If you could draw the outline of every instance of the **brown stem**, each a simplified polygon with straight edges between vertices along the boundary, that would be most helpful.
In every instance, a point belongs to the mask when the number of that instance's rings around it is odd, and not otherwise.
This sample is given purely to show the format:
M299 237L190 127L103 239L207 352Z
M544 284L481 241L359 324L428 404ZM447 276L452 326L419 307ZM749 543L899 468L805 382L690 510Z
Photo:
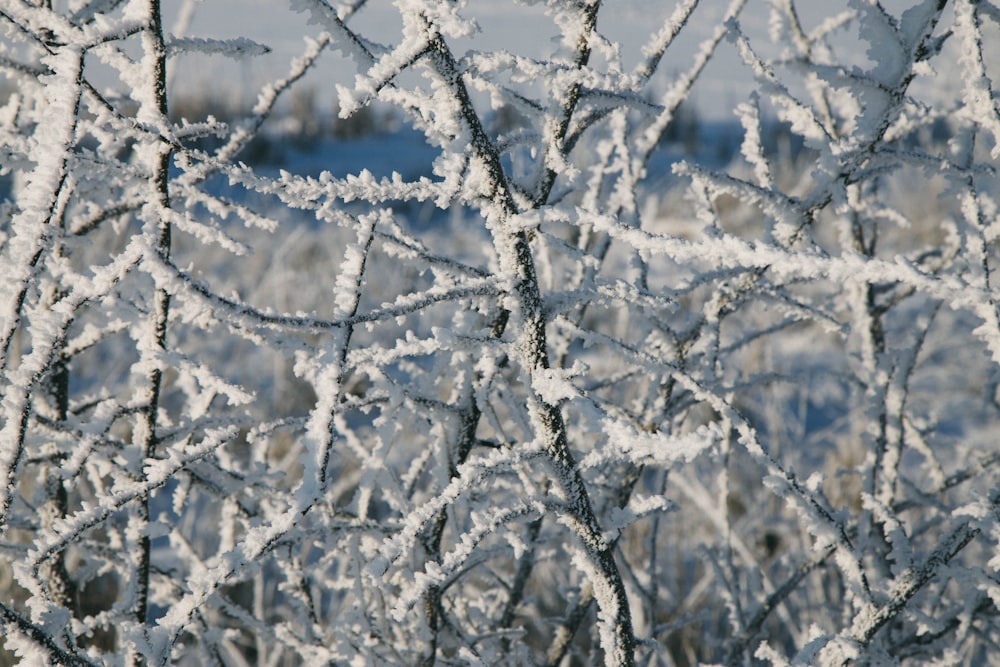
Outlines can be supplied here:
M167 119L166 74L166 51L164 42L160 0L149 0L148 10L149 18L148 34L152 44L152 67L151 78L156 108L149 111L161 119ZM164 257L169 257L171 246L171 225L162 212L170 207L168 173L171 151L169 144L162 143L159 147L152 178L159 219L157 223L159 236L156 251ZM142 438L140 443L142 463L155 457L157 442L157 419L162 389L163 371L158 361L149 373L146 400L140 416ZM140 626L145 626L148 616L151 545L148 533L144 533L140 539L137 569L135 620ZM154 343L157 351L164 351L170 307L170 295L164 288L156 288L153 298L152 321ZM138 513L141 522L147 525L150 519L149 492L140 497ZM133 664L141 664L141 660L133 655ZM141 478L144 473L141 469L138 473Z

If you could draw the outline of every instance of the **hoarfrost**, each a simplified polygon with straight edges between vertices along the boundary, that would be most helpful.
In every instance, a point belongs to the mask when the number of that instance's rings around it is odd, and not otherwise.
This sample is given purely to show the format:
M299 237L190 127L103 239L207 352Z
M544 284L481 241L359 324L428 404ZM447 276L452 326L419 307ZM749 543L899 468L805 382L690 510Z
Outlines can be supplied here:
M0 643L25 664L597 664L814 664L987 661L995 644L1000 491L995 443L1000 385L1000 312L996 304L998 118L991 47L1000 27L991 2L921 0L900 11L874 0L852 0L844 12L792 0L773 0L767 22L745 14L746 0L686 0L649 13L634 49L616 40L611 2L513 2L510 17L536 3L553 40L532 48L462 50L496 17L476 3L402 0L393 4L403 30L381 45L364 33L364 1L293 0L310 21L298 58L223 122L173 96L195 77L185 51L240 57L265 53L256 41L185 35L200 6L185 3L173 38L165 33L157 0L4 4L0 68L16 89L0 106L0 499ZM376 121L378 138L331 139L304 91L333 51L358 67L354 84L339 87L340 115ZM713 115L739 120L719 127L696 116L709 65L728 50L741 59L755 92ZM283 99L290 96L309 141L288 134Z

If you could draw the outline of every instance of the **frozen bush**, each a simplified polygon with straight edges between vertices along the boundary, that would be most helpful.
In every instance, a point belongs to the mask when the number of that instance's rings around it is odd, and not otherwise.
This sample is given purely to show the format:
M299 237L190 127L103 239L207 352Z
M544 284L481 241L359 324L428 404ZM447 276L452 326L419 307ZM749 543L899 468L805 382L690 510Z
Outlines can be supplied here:
M986 44L996 39L1000 10L986 0L921 0L899 13L875 0L852 0L813 27L802 24L793 0L678 1L632 63L602 30L600 1L549 0L543 4L557 37L549 53L458 50L476 30L475 2L399 1L402 30L395 43L378 45L350 27L365 1L293 0L315 28L284 77L263 87L254 106L225 119L177 117L166 91L174 55L190 50L252 59L267 48L248 39L218 40L163 27L159 0L1 1L0 69L18 85L0 109L0 165L10 184L0 212L0 623L7 656L27 664L119 665L472 664L984 664L997 641L1000 324L993 274L997 253L996 163L1000 121ZM336 91L345 119L376 103L396 108L438 153L429 176L302 174L249 167L239 160L282 96L334 49L357 63L356 83ZM738 54L757 85L734 111L742 129L741 155L723 168L698 149L665 174L652 168L706 65L722 48ZM677 39L714 15L717 21L696 50L677 50ZM770 36L755 36L740 26L743 11L770 12ZM777 120L796 151L764 150Z

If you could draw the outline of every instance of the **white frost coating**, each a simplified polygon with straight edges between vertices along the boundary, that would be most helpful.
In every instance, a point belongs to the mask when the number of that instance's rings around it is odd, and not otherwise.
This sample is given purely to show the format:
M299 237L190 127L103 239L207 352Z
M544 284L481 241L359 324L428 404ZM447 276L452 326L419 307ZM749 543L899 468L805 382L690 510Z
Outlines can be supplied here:
M983 38L976 4L969 0L958 0L955 4L955 33L961 44L959 63L962 67L964 113L972 121L982 126L993 138L991 156L994 160L1000 158L1000 115L994 97L993 82L986 73L983 50Z
M231 160L234 155L252 136L266 115L271 111L281 92L286 90L289 85L300 77L308 70L331 41L331 34L324 33L315 38L305 37L306 49L303 55L292 60L289 74L282 79L264 85L258 94L257 100L252 111L256 117L248 125L240 127L231 137L227 145L216 154L221 164Z
M781 653L772 647L764 639L758 646L753 655L758 659L766 661L774 667L786 667L791 664Z
M625 648L621 645L616 625L619 611L617 598L613 589L601 570L599 565L593 562L593 555L581 549L574 549L572 557L573 565L582 572L593 587L594 597L597 604L598 628L600 636L601 646L605 653L606 664L616 665L625 664Z
M544 508L539 504L524 504L508 508L491 508L472 517L472 526L463 532L458 544L444 556L440 563L429 562L422 573L417 572L412 583L399 596L392 616L400 623L430 587L443 585L462 568L466 566L481 542L509 522L521 516L534 512L540 515L544 514Z
M374 228L379 214L362 216L358 219L357 242L348 246L345 250L344 258L340 266L334 288L335 318L340 319L352 316L356 311L361 292L365 263L372 238Z
M762 243L749 243L734 236L726 236L716 239L704 239L694 243L671 237L660 237L637 230L618 226L616 221L598 216L588 215L581 210L581 217L641 251L666 256L681 262L704 260L722 267L765 267L783 277L822 278L843 282L856 279L872 282L887 281L899 282L941 299L955 309L968 309L991 325L997 316L995 310L989 303L990 297L983 290L946 277L927 275L901 257L891 261L846 254L842 257L833 258L807 252L791 252ZM973 332L989 345L993 357L1000 360L1000 338L996 328L983 326Z
M156 629L170 637L170 643L174 643L179 635L189 625L192 616L203 603L221 586L242 569L251 565L283 535L289 532L296 523L299 513L298 509L273 517L270 525L251 529L234 549L219 556L208 563L204 570L198 573L187 582L188 593L172 607L168 613L156 623Z
M371 562L367 568L367 575L378 578L384 575L391 563L412 547L414 542L427 523L443 509L451 504L462 495L473 491L486 480L503 473L520 463L542 457L542 452L537 443L530 443L517 450L500 450L472 463L463 464L459 469L459 476L455 478L434 498L415 508L406 519L406 523L398 533L381 545L379 557Z
M337 92L340 103L340 118L346 118L374 98L404 69L411 65L418 56L423 54L439 30L456 30L462 34L475 29L458 19L451 20L457 10L437 3L399 3L403 21L403 39L396 47L373 62L364 74L356 76L353 89L337 84ZM444 105L453 103L452 97L442 95L437 98ZM441 19L441 25L435 25L433 19Z
M119 484L112 493L100 499L99 504L84 507L79 511L65 518L56 521L51 532L30 549L28 561L33 568L47 560L55 553L79 537L82 532L99 523L113 512L153 489L160 487L180 469L208 455L235 435L235 428L208 433L202 442L188 446L183 444L179 449L170 449L164 459L150 462L145 467L145 480Z
M753 168L758 185L764 188L773 189L774 185L766 157L764 155L761 140L761 133L758 97L756 93L752 95L750 103L744 103L737 106L736 112L744 129L744 137L741 147L741 152Z
M602 428L607 438L606 446L596 450L580 461L581 468L597 467L608 460L619 458L639 464L650 463L665 464L669 465L692 460L717 444L722 436L720 426L714 423L697 429L688 434L674 435L657 432L652 433L640 432L634 426L612 418L605 418L602 423Z
M152 203L146 205L143 209L143 216L149 220L161 220L170 224L178 230L188 233L205 244L215 244L237 256L245 256L251 254L252 250L249 246L234 239L216 224L201 222L189 214L183 214L170 209L163 209ZM151 155L155 156L155 152Z
M684 26L698 4L700 0L685 0L676 4L674 10L657 32L651 37L649 42L644 44L641 51L646 60L639 65L636 72L637 76L646 79L655 71L661 57L674 40Z
M861 499L864 508L872 512L875 519L884 525L885 539L891 549L884 559L890 564L893 575L898 576L913 567L915 563L913 549L905 526L891 509L865 492Z
M670 500L662 496L633 496L625 508L614 508L611 513L610 519L605 525L605 530L614 533L623 530L639 519L654 513L671 511L677 508Z
M582 363L578 362L572 369L541 369L532 375L532 387L541 399L550 405L558 405L564 401L578 397L582 394L573 383L571 378L583 374L585 369Z
M41 79L46 85L46 106L32 141L31 152L35 165L19 198L20 211L10 222L11 238L4 250L5 261L13 265L13 272L6 275L0 286L0 367L6 367L6 351L19 319L19 302L35 269L35 264L52 232L48 227L53 210L59 197L69 151L75 140L76 120L76 108L81 94L79 81L82 65L82 52L71 48L65 48L46 58L45 63L54 73Z
M790 124L794 133L803 137L807 145L826 152L826 147L833 143L833 139L816 115L815 111L796 98L780 80L775 73L755 52L736 20L732 19L727 23L742 60L752 68L754 75L761 83L773 103L778 106L777 112L780 119Z

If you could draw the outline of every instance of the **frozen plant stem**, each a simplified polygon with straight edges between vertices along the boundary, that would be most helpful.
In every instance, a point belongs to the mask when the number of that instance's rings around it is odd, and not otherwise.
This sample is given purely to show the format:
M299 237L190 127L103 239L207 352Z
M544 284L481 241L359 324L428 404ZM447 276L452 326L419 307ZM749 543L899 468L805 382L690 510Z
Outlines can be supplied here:
M454 57L440 34L434 34L430 42L428 53L437 71L447 84L459 106L461 117L470 135L472 160L485 170L485 191L488 204L484 213L502 271L514 279L512 298L516 298L520 320L514 354L517 362L528 375L527 384L533 385L536 378L549 367L546 339L546 320L532 252L525 231L511 229L511 221L517 213L497 152L482 126ZM533 389L529 397L529 410L539 438L543 440L555 476L553 480L565 496L568 510L573 516L578 536L602 581L595 583L595 588L609 593L599 598L599 604L613 626L613 645L604 647L608 665L633 665L635 643L630 608L623 582L613 555L613 546L605 542L587 491L570 449L560 406L549 404Z
M170 295L164 287L154 286L149 322L151 347L145 352L152 356L143 407L138 416L139 421L135 436L140 439L141 456L137 473L141 482L145 480L145 463L155 458L158 439L158 417L163 377L162 353L166 352L166 343L170 304ZM153 109L140 109L143 120L156 126L164 126L167 118L166 73L166 51L164 43L160 0L150 0L147 8L149 25L143 34L144 64L148 69L146 77L149 97L143 101ZM152 205L146 221L155 231L155 246L152 250L168 260L171 248L171 226L167 214L170 204L168 173L171 153L169 144L152 139L147 156L152 173L150 181ZM135 621L140 628L145 628L148 618L151 545L147 527L150 520L150 494L147 490L139 499L138 518L142 527L139 540L136 575ZM141 665L145 661L137 654L130 657L132 665Z
M0 371L6 376L0 388L5 402L5 421L0 432L0 536L7 529L7 516L14 491L16 474L23 453L31 409L31 398L35 383L45 369L38 367L33 377L11 380L8 357L13 339L22 323L26 297L39 275L40 263L51 248L59 222L60 202L66 198L68 164L76 130L81 94L83 55L80 50L68 46L59 51L55 74L66 84L59 91L61 98L52 103L44 120L52 127L37 150L47 158L36 165L26 189L26 198L34 205L28 206L9 222L13 235L4 250L10 254L15 265L5 278L6 286L0 293L3 299L0 322Z
M537 209L547 203L558 174L548 150L557 152L562 160L565 155L565 142L573 115L580 98L581 86L575 80L563 94L564 101L559 116L546 123L543 141L547 151L545 157L546 167L542 178L537 189L534 204ZM572 66L579 69L587 65L591 54L590 40L596 29L598 14L602 0L590 0L580 5L581 23Z

